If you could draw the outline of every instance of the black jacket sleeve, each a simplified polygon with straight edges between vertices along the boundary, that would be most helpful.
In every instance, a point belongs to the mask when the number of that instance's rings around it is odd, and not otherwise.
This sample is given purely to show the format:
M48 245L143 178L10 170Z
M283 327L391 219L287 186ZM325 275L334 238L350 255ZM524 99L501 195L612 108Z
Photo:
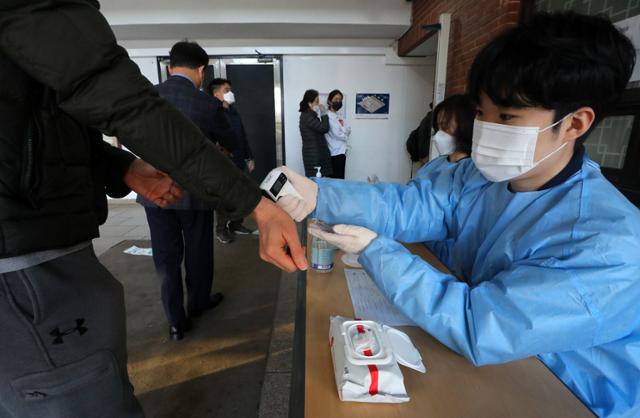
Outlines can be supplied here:
M240 152L239 147L239 142L221 103L217 103L215 108L213 117L209 120L211 121L210 128L210 138L215 142L217 142L233 154ZM215 97L213 100L220 102Z
M133 152L170 176L185 188L205 201L214 204L219 196L225 208L235 217L245 216L253 210L261 196L258 187L209 142L195 125L160 97L129 58L125 50L117 45L110 27L98 10L98 2L86 0L24 0L3 2L0 6L0 50L32 77L55 90L60 108L81 122L111 136L115 136Z
M304 122L307 126L307 127L316 132L321 134L325 134L329 132L330 128L329 120L327 115L323 115L319 120L315 112L305 112L304 117Z
M245 128L240 115L235 108L231 107L227 113L229 119L233 128L237 135L238 145L239 148L237 156L243 160L253 160L254 158L251 148L249 144Z
M241 120L239 120L240 129L241 133L241 138L243 149L243 158L246 160L253 160L254 158L246 133L244 126Z
M134 155L124 150L114 147L101 139L104 153L105 165L105 190L108 195L114 198L122 198L129 194L131 190L123 181L125 175L130 165L136 158Z

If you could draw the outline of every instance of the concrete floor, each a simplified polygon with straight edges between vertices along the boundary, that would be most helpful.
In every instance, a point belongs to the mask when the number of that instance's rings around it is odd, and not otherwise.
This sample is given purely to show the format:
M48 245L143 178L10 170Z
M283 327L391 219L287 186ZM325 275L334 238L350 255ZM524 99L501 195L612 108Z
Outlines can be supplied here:
M141 206L132 202L126 203L121 203L124 201L110 201L108 218L104 225L100 226L100 238L94 240L93 243L95 252L99 256L106 252L111 247L124 240L146 240L150 239L150 235L144 211Z
M237 242L224 246L216 242L214 291L223 291L227 297L221 306L198 320L194 329L182 342L167 342L167 330L159 295L159 288L150 257L123 255L122 250L133 244L150 247L149 233L143 209L137 205L111 202L109 220L100 228L101 238L94 240L94 249L103 262L125 286L128 321L129 367L131 380L149 418L247 417L271 418L288 416L288 408L291 371L291 351L293 337L296 283L295 278L259 261L257 255L257 236L238 237ZM239 259L246 260L241 263L233 262Z

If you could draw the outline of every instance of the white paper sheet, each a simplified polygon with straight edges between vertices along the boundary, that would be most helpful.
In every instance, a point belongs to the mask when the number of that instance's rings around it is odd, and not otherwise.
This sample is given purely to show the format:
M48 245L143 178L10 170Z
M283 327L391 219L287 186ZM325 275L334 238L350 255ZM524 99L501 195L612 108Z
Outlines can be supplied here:
M152 256L152 248L144 248L138 247L134 245L134 246L130 247L123 251L124 253L132 255Z
M367 273L361 269L349 269L345 268L344 270L356 318L375 321L390 326L415 326L415 323L409 319L388 301L380 291Z

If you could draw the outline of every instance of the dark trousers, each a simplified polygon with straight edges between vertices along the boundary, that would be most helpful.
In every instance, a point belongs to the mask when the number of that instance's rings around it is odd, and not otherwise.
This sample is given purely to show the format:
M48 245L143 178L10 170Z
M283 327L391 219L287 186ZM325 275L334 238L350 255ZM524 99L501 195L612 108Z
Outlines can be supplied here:
M182 263L184 259L188 311L203 309L208 306L212 286L214 261L213 232L213 212L209 210L196 211L192 210L167 210L156 208L145 207L146 214L151 234L153 257L156 270L162 281L162 301L168 321L172 326L179 326L185 323L186 317L184 306L184 295L182 279Z
M331 156L332 169L333 173L330 177L338 179L344 179L345 175L346 155L344 154L339 154L341 155Z
M91 246L57 259L15 272L0 274L0 317L2 321L2 337L0 341L0 417L7 418L142 418L144 414L133 394L133 387L128 380L127 365L124 294L122 286L97 260Z

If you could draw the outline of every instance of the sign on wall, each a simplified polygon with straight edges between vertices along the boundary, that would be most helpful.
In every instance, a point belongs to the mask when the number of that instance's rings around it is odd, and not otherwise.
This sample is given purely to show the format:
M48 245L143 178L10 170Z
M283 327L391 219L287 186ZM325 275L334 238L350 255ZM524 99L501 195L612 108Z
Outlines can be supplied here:
M356 105L355 114L357 119L387 119L389 116L390 94L386 93L356 93Z

